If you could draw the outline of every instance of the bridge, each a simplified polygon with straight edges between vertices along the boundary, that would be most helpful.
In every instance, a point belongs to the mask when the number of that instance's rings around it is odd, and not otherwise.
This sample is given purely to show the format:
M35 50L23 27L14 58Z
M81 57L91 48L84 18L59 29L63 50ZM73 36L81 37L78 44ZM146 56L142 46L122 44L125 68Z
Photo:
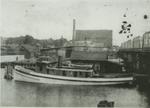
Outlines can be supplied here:
M135 73L136 77L141 78L139 79L144 79L144 78L148 79L149 84L150 82L150 32L145 32L147 33L144 33L142 37L138 37L138 38L136 37L135 39L126 41L127 42L122 43L122 45L118 52L119 57L123 59L124 61L125 66L128 72L130 72Z

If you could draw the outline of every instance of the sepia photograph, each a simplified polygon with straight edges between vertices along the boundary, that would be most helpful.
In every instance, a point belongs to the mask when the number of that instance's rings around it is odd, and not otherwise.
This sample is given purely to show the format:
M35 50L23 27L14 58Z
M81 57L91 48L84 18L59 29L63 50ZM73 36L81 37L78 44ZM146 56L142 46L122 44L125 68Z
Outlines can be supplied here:
M0 0L0 107L82 107L105 108L150 108L150 0Z

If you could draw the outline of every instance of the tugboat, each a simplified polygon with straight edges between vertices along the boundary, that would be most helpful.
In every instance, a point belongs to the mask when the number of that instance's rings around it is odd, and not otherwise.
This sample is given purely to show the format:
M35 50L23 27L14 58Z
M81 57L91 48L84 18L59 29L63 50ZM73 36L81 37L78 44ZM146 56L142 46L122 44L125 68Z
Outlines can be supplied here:
M26 68L22 66L15 66L14 71L14 79L17 81L21 81L39 83L43 83L56 84L75 85L108 85L121 84L130 83L133 81L133 77L132 74L126 73L125 72L119 73L97 73L93 67L95 66L91 65L81 65L71 64L67 66L64 66L60 60L59 58L58 61L57 66L55 62L43 61L41 60L36 63L35 69L32 69Z

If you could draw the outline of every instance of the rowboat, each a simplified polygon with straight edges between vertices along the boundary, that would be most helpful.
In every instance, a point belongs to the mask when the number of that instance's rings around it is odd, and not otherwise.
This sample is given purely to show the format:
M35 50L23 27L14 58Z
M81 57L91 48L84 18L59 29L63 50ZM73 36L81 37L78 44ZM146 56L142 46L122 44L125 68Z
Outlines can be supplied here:
M45 72L42 73L35 70L28 69L24 67L20 66L15 66L14 71L13 69L14 75L14 80L19 81L29 82L38 83L58 84L71 85L110 85L121 84L130 83L134 80L133 79L132 75L122 74L115 74L117 73L111 74L104 74L98 75L94 74L93 70L89 69L77 69L65 68L61 68L47 67L45 71Z

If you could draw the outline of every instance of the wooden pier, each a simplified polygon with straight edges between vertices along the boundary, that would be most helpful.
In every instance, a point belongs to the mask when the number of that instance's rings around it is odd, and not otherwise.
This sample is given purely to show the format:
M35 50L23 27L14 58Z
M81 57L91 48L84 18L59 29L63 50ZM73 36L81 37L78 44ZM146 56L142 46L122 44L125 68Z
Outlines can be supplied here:
M124 60L125 65L128 72L134 73L134 78L135 76L136 81L138 84L141 83L146 83L146 82L150 83L150 48L129 48L127 49L121 49L118 51L118 55Z

